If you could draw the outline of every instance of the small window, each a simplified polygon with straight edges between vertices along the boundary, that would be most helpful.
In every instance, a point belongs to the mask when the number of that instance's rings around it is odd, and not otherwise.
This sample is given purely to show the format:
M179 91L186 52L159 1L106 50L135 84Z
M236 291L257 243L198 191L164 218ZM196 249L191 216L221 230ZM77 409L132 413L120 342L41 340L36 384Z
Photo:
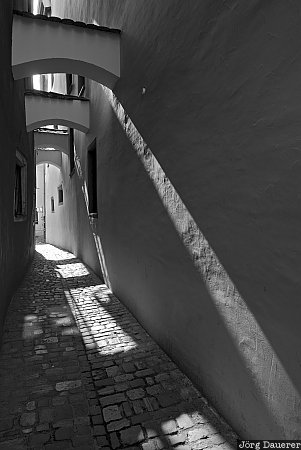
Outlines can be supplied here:
M74 155L74 129L72 128L70 128L69 133L69 150L70 168L70 176L73 174L75 166Z
M58 204L61 205L63 204L63 189L61 184L58 188Z
M95 139L94 141L88 150L88 156L87 154L88 159L87 164L88 162L88 188L89 208L89 214L97 214L98 210L97 205L97 164L96 143Z
M45 9L44 14L48 17L52 16L51 15L51 6L46 6Z
M27 165L26 160L22 154L17 151L16 153L15 176L14 199L14 217L16 221L20 220L24 220L26 218L27 208L27 191L26 187L27 183Z
M55 212L55 208L54 197L51 197L51 212L54 213Z
M72 74L66 74L66 94L69 95L72 93L73 87L73 79Z
M85 92L85 77L78 75L78 96L83 96Z

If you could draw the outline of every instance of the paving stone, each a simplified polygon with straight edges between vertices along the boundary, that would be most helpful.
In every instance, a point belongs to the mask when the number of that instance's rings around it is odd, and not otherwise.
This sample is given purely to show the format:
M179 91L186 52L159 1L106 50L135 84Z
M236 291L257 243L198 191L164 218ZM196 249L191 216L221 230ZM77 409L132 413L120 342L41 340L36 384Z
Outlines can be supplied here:
M109 432L121 430L123 428L129 427L130 426L130 422L128 419L124 418L123 419L111 422L107 424L107 429Z
M95 415L97 416L92 416L92 421L93 425L96 425L103 424L103 419L101 415Z
M161 391L163 390L161 385L156 384L156 385L151 386L146 388L147 393L150 395L155 396L156 396L163 392Z
M145 385L145 381L141 378L136 379L132 380L129 383L132 388L144 386Z
M133 413L131 408L129 402L124 402L123 404L122 402L122 407L124 414L128 417L132 416Z
M146 430L146 434L147 438L152 438L160 435L161 433L161 429L160 422L153 421L150 421L142 423L143 428Z
M111 448L114 449L118 448L120 445L120 443L116 432L112 432L114 433L110 433L110 438Z
M89 411L89 412L91 416L100 414L101 412L101 408L97 405L92 405L94 406L90 406Z
M31 401L27 403L26 406L27 411L32 411L36 409L36 403L35 401Z
M29 413L24 413L21 415L20 422L21 426L27 427L25 426L31 426L35 424L36 420L36 413L34 412L27 412Z
M74 381L68 381L60 382L56 383L56 390L59 391L64 391L76 388L81 386L82 384L81 380L76 380Z
M112 405L112 406L105 407L102 412L103 412L103 416L105 421L108 422L122 418L119 406L115 405Z
M187 434L185 433L176 433L178 434L170 435L169 434L168 439L171 445L174 446L180 444L184 444L187 438Z
M110 450L110 447L107 447L105 446L109 446L109 442L107 437L105 436L96 436L96 441L98 445L100 445L102 450L106 450L104 449Z
M120 432L120 437L122 444L127 445L131 445L137 443L142 442L144 438L143 430L142 430L141 426L133 426L129 428Z
M100 398L100 403L103 407L117 403L121 403L126 400L126 398L124 394L114 394L116 395L107 396L103 398Z
M123 448L130 450L149 450L173 447L178 450L203 448L206 443L208 449L228 450L235 448L235 436L218 416L211 413L207 402L174 364L150 338L126 309L95 275L86 268L72 255L47 244L38 247L45 257L37 253L34 262L9 307L0 356L0 433L5 442L0 442L0 450L18 450L30 448L43 448L47 450L66 450L70 448L86 450L100 448L104 450ZM57 277L58 270L62 271L63 277ZM23 336L28 330L28 338ZM85 276L80 275L84 270Z
M115 391L115 387L113 386L109 386L102 388L97 391L100 396L106 396L114 393ZM97 382L95 384L97 387Z
M136 388L138 389L133 389L126 392L127 396L131 399L129 400L134 400L142 398L145 396L145 391L141 388Z
M134 376L132 374L128 373L120 375L114 377L114 379L116 383L120 383L133 380L134 378Z
M177 425L175 421L176 420L169 420L167 421L163 421L161 424L161 428L164 434L169 434L173 433L177 431Z
M191 418L186 414L181 414L180 416L176 418L176 420L180 428L189 428L193 426L194 424Z
M113 377L115 377L120 371L120 370L119 366L111 366L106 369L106 371L108 378Z

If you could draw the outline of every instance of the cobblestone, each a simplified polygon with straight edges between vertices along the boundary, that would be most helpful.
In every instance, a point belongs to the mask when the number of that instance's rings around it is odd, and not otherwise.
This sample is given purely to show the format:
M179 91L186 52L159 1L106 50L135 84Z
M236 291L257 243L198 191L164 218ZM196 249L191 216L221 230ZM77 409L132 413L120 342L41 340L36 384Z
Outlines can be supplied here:
M7 449L17 450L43 448L47 450L84 449L146 449L209 449L228 450L236 448L236 436L163 351L157 346L126 309L100 279L71 254L47 244L39 244L34 262L12 302L8 311L0 358L0 450Z

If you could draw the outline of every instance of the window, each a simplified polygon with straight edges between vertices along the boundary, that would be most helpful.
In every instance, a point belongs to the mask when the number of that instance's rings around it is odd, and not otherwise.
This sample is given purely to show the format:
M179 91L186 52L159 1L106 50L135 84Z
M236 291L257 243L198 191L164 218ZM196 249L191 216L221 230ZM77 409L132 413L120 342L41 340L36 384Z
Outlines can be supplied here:
M58 185L58 204L61 205L63 204L63 189L61 184L59 187Z
M55 211L54 197L51 197L51 212L54 213Z
M48 17L52 16L51 15L51 6L45 6L45 9L44 14Z
M88 150L87 158L88 158L87 162L88 168L88 188L89 208L89 213L97 215L97 210L98 212L97 205L97 165L96 144L95 140L91 145Z
M69 151L70 169L70 176L73 174L75 165L74 156L74 130L75 129L71 128L69 130Z
M72 74L66 74L66 94L69 95L71 94L73 87L73 82L72 84L73 79Z
M26 187L27 183L27 165L26 160L22 154L17 151L16 153L15 176L14 199L14 215L15 221L23 220L26 218L27 208L27 191Z
M78 75L78 96L83 96L85 91L85 77Z

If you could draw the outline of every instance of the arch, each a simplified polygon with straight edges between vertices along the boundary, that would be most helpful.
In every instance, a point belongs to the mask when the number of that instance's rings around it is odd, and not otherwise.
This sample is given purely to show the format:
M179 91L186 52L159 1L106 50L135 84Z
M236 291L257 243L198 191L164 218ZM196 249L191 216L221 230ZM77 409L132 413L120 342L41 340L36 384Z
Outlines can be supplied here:
M36 150L47 150L51 149L56 150L69 155L69 134L65 133L55 132L51 130L47 131L45 130L41 131L36 129L34 132L34 145Z
M55 163L51 161L45 160L46 161L42 161L38 163L36 163L36 166L40 165L46 163L44 164L49 164L54 166L58 169L61 170L61 166L60 166Z
M75 128L85 133L89 132L90 120L89 100L88 102L87 99L77 98L69 96L40 94L31 92L26 94L25 97L26 123L27 131L32 131L37 128L47 125L64 125L71 128Z
M38 165L44 163L48 163L53 165L60 169L61 169L62 165L62 156L61 152L57 151L58 150L53 151L37 150L36 153L36 165Z
M112 89L120 76L120 30L112 30L102 27L86 25L76 26L77 23L56 18L41 18L28 13L15 12L13 20L12 59L12 68L14 79L18 79L41 73L73 73L90 78Z

